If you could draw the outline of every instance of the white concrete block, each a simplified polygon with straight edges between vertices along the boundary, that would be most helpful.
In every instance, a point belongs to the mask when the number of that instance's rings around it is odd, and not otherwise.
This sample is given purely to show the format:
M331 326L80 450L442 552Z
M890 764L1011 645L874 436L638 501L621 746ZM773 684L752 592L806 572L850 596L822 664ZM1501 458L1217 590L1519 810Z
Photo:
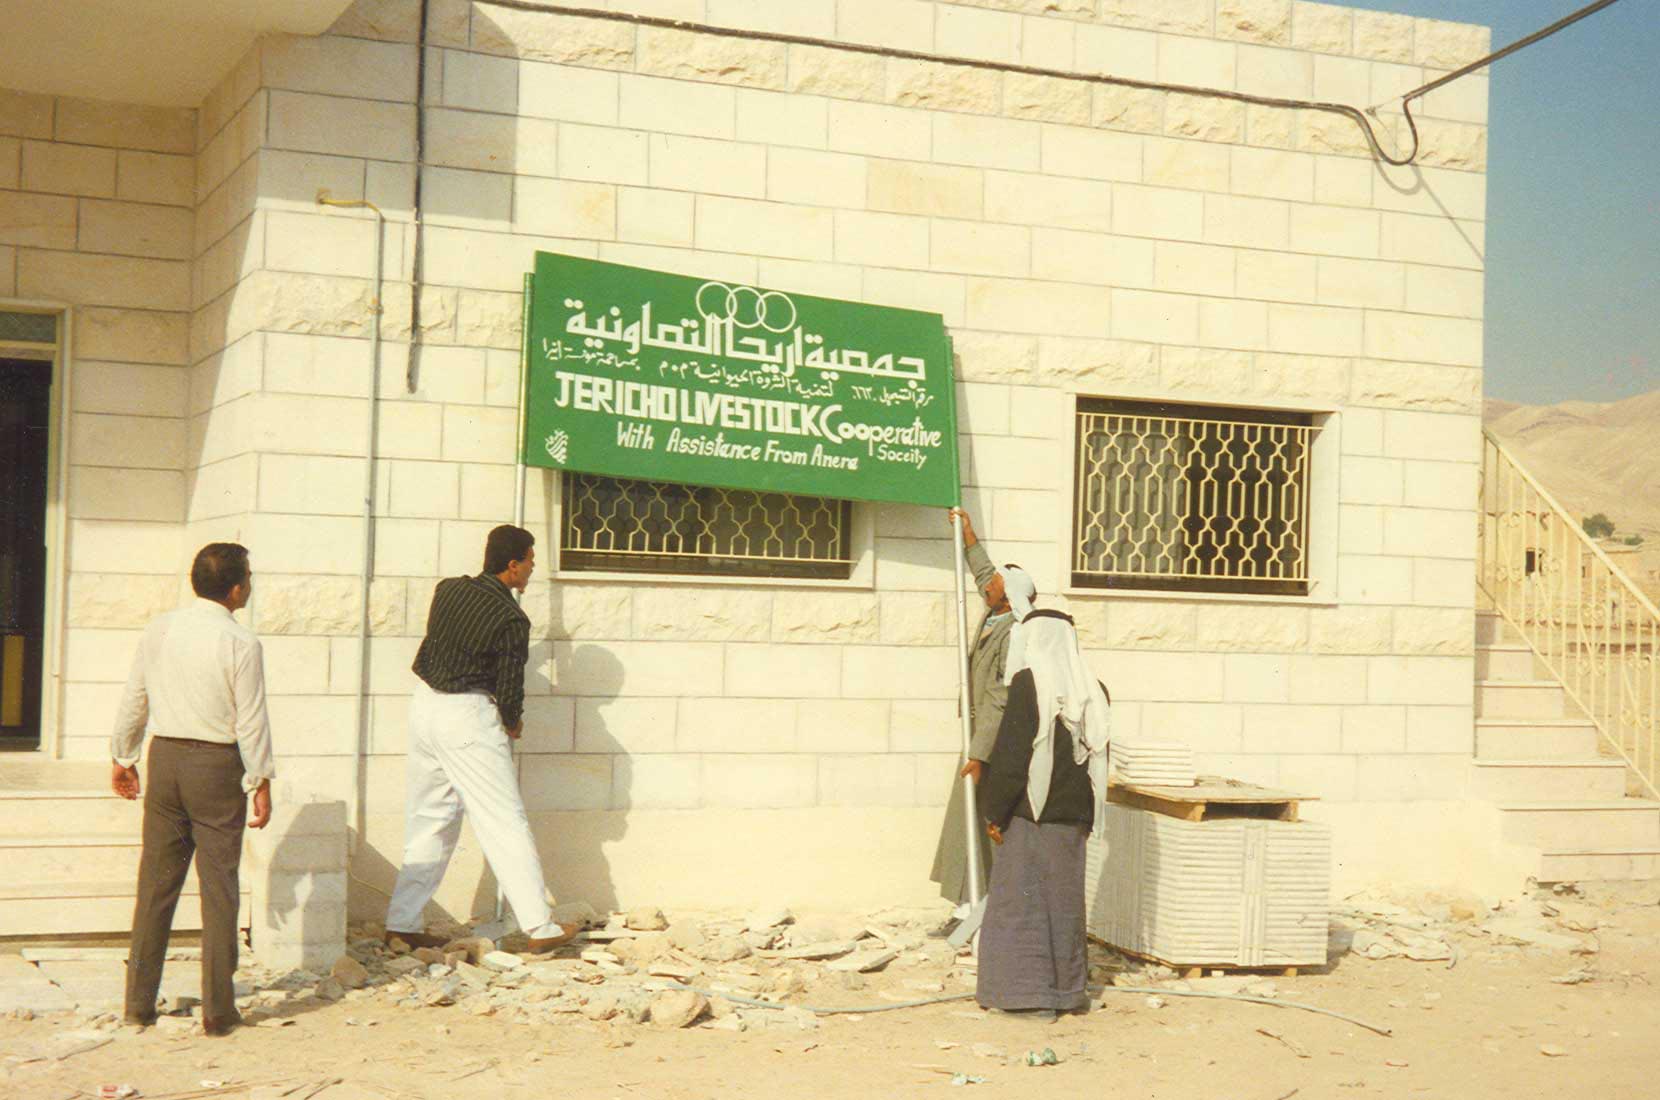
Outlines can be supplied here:
M1343 601L1378 605L1406 603L1412 600L1413 571L1412 560L1387 556L1339 555L1339 599Z
M1178 240L1198 240L1206 238L1205 196L1198 193L1120 184L1115 186L1112 215L1114 232L1127 235Z
M619 120L624 126L651 131L730 139L735 137L736 93L732 88L629 74L620 76Z
M270 95L268 141L275 148L397 161L413 160L414 106L406 102L394 103L274 90Z
M971 274L1018 277L1030 273L1032 244L1030 230L1023 226L1004 225L976 222L935 219L930 228L929 264L933 269Z
M1082 24L1075 29L1075 62L1077 71L1151 82L1157 79L1158 36L1150 32L1109 26Z
M436 520L381 519L376 522L375 571L377 576L431 577L438 573L440 525ZM424 627L427 601L423 601L419 607L420 620Z
M574 66L540 63L520 58L509 63L516 67L518 78L517 104L520 115L612 126L619 120L620 80L616 73Z
M310 37L283 34L269 36L260 41L259 80L268 88L408 103L414 101L416 60L414 46L333 35ZM446 59L456 57L458 66L466 66L474 55L446 52Z
M261 511L304 514L360 515L363 507L364 485L363 460L352 458L279 454L258 455L259 471L258 507Z
M989 172L985 180L986 215L990 220L1019 224L1031 224L1083 230L1108 231L1111 227L1111 186L1103 182L1051 178L1043 175L1005 172Z
M818 758L804 755L756 755L723 754L702 756L701 784L703 795L702 804L707 807L740 808L798 807L814 805L817 801Z
M1251 705L1244 708L1242 750L1248 753L1281 754L1338 753L1341 739L1341 719L1344 708L1333 705Z
M1282 654L1245 654L1231 653L1223 657L1224 697L1229 702L1252 703L1277 703L1289 701L1290 689L1290 657Z
M626 184L643 184L648 182L648 136L642 132L568 123L560 126L557 145L559 174L569 179Z
M835 150L904 160L931 161L934 138L933 117L927 112L904 108L835 100L831 100L828 107L828 147ZM972 165L978 161L961 161Z
M945 647L928 647L847 646L842 652L841 669L842 691L846 696L879 699L926 699L954 698L958 692L954 651Z
M679 704L674 698L603 697L575 698L574 752L594 754L614 754L637 757L643 754L673 753L677 734L676 720Z
M1140 340L1157 343L1194 344L1199 340L1199 300L1193 296L1121 289L1112 291L1112 335L1119 339Z
M934 5L916 0L836 0L835 35L836 40L932 53L934 45Z
M1275 303L1269 305L1269 347L1273 350L1304 354L1342 356L1361 354L1363 342L1363 316L1359 311L1329 307L1301 306Z
M1302 208L1281 201L1228 195L1208 194L1204 196L1204 226L1203 239L1211 243L1263 249L1285 249L1289 241L1289 221L1292 211Z
M185 511L185 476L178 471L79 466L72 468L69 479L69 516L78 519L130 520L162 522L181 522Z
M702 759L695 755L625 756L613 759L612 809L664 810L695 809L702 803Z
M962 731L954 700L894 700L891 705L889 740L893 752L951 753L960 751L962 746Z
M797 737L796 748L803 752L835 755L857 753L882 754L889 749L889 702L885 700L852 700L829 700L801 705L796 716Z
M1236 194L1290 200L1297 202L1310 202L1314 200L1316 158L1304 153L1267 149L1236 147L1231 150L1231 189Z
M1366 671L1366 658L1355 656L1317 655L1292 655L1290 659L1291 673L1291 703L1296 704L1352 704L1365 697Z
M696 244L700 249L825 261L833 258L833 214L827 210L712 196L699 196L696 205Z
M1040 227L1033 232L1033 276L1038 279L1121 287L1150 288L1154 285L1156 241L1144 238Z
M1029 281L971 279L968 288L967 319L969 326L994 331L1026 332L1040 335L1109 336L1109 314L1113 298L1106 289Z
M1250 94L1285 99L1310 99L1313 94L1315 56L1305 51L1254 45L1239 45L1237 57L1237 89Z
M1314 304L1318 296L1317 257L1289 253L1235 249L1235 273L1237 293L1244 298L1282 301L1303 304Z
M1366 755L1400 752L1405 750L1407 708L1403 706L1377 705L1351 705L1342 707L1342 751L1349 754Z
M1483 328L1481 320L1368 310L1365 317L1367 355L1378 358L1477 367L1482 366Z
M827 755L819 758L818 796L820 806L911 806L917 802L917 772L915 758L889 753L870 755Z
M592 811L612 808L613 757L559 754L529 756L524 759L521 782L526 810L530 813L553 811Z
M1472 561L1451 559L1417 558L1411 562L1411 602L1419 605L1466 608L1472 606L1475 598L1475 571Z
M1141 177L1141 153L1144 139L1139 136L1062 125L1044 125L1041 132L1041 168L1044 174L1136 183Z
M841 686L843 681L841 648L835 646L758 644L728 644L725 648L725 691L731 696L763 698L836 698L842 694ZM860 695L873 695L877 693L860 690Z
M679 701L675 749L679 752L715 753L787 753L797 751L796 701L787 699L740 699L684 698Z
M1015 63L1019 61L1019 37L1020 19L1015 14L974 8L942 6L936 8L935 25L935 49L942 55Z
M1384 454L1400 458L1475 463L1479 456L1479 420L1471 415L1457 415L1399 410L1391 410L1384 415Z
M1197 87L1231 90L1235 88L1237 48L1233 43L1166 34L1160 34L1157 41L1157 79L1161 82Z
M1225 191L1229 189L1230 169L1229 148L1204 141L1150 136L1144 139L1142 182L1150 185L1207 191Z
M815 206L842 207L861 210L866 206L867 186L865 158L843 154L781 148L769 150L765 157L765 197L775 201Z
M988 118L968 115L937 113L933 115L933 159L941 162L1020 171L1036 171L1040 168L1042 131L1039 123L1020 120Z

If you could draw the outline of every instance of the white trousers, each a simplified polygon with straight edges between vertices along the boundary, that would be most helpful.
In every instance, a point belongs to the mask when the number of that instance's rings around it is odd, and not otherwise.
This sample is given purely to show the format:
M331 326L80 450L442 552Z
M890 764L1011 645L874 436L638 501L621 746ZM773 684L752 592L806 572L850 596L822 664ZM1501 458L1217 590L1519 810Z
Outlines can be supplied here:
M405 846L401 865L386 919L387 931L423 931L423 911L441 882L458 841L464 812L470 819L481 848L521 928L533 936L556 934L545 892L545 879L520 793L510 745L494 703L482 693L443 694L417 679L409 710Z

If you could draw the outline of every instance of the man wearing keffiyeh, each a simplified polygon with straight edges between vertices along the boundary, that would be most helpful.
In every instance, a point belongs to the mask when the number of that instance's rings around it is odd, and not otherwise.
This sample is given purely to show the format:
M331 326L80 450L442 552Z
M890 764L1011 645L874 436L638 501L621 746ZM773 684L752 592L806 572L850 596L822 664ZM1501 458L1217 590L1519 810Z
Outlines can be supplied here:
M998 851L980 931L977 1001L984 1007L1051 1018L1058 1012L1084 1011L1088 1007L1084 885L1086 840L1106 791L1110 713L1106 691L1086 666L1071 618L1055 610L1036 610L1025 616L1007 662L1009 698L979 789L979 809Z
M936 850L931 879L940 884L942 896L960 907L958 916L966 916L971 893L961 777L969 777L978 782L995 741L1007 699L1006 659L1020 619L1030 612L1037 592L1030 576L1016 565L994 567L966 512L953 510L961 518L966 561L985 600L986 610L978 631L970 637L969 678L972 730L970 749L952 781L943 828ZM974 830L981 848L979 893L984 896L990 872L991 845L981 829Z

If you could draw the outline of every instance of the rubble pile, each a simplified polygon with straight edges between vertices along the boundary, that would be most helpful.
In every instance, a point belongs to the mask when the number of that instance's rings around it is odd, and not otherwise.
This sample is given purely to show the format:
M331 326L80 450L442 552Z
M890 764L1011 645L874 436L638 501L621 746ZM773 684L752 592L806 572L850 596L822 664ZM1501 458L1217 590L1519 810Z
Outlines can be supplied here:
M638 908L600 920L587 906L555 916L588 926L571 944L545 955L528 955L523 933L493 939L462 928L442 948L416 947L366 934L355 940L327 975L297 971L279 975L254 975L258 991L245 999L244 1020L257 1026L283 1026L286 1018L312 1001L370 1001L405 1009L449 1008L524 1024L550 1024L573 1016L620 1025L647 1024L664 1028L696 1027L733 1031L769 1028L815 1030L818 1016L805 1005L844 1007L860 992L859 1003L894 1003L973 991L974 960L937 937L941 921L934 910L887 910L865 917L798 918L780 907L741 915L669 918L658 908Z
M1349 904L1334 908L1330 934L1332 959L1347 953L1370 959L1400 958L1455 966L1460 958L1475 952L1503 954L1529 948L1594 957L1601 948L1596 933L1603 919L1601 908L1577 899L1578 889L1568 883L1533 895L1494 903L1473 898L1425 898L1404 905L1381 899L1349 899Z

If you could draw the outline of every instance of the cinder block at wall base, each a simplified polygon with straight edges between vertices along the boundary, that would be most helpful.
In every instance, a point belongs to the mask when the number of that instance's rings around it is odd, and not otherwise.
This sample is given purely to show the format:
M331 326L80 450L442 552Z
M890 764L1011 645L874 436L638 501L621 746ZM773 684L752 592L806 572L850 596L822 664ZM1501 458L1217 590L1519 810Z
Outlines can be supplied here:
M345 951L347 904L347 805L344 801L306 802L303 793L278 786L272 819L265 829L250 831L244 867L253 902L250 938L256 960L269 968L325 970Z

